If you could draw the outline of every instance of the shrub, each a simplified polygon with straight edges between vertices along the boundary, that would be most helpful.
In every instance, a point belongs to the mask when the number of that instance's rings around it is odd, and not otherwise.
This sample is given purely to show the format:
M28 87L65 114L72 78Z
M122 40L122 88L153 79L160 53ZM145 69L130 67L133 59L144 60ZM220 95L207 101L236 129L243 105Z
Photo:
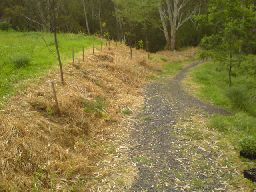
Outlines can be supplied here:
M230 130L230 124L229 119L225 119L224 117L220 116L216 116L212 118L210 122L210 126L215 129L216 129L221 132L229 132Z
M242 86L238 87L232 87L228 89L227 94L227 95L231 102L232 106L236 109L242 110L246 112L250 111L250 105L249 103L250 99L249 99L247 94L248 90L246 87Z
M106 114L107 113L106 110L107 105L105 99L101 97L95 97L97 98L93 101L86 100L84 103L84 109L86 113L91 113L99 117L104 117Z
M7 22L0 22L0 30L7 31L10 29L11 29L11 25Z
M144 44L143 40L139 40L137 43L137 45L136 45L138 49L143 49L144 48Z
M240 155L246 158L254 160L256 159L256 138L252 136L247 136L249 137L244 138L240 143L241 148Z
M28 56L24 55L17 55L16 57L15 55L12 59L12 62L15 66L17 68L23 68L29 65L31 61L31 60Z

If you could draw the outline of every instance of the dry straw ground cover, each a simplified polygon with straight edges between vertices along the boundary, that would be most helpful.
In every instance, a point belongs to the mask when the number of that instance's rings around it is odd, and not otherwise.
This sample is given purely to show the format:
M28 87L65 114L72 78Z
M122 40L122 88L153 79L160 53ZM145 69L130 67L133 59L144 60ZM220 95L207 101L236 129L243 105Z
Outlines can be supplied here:
M109 182L103 180L114 171L113 167L115 163L116 151L126 149L126 145L122 146L128 133L122 122L125 118L143 103L142 88L148 78L160 70L161 66L146 60L147 54L142 51L135 51L133 60L129 59L129 48L123 45L117 47L107 48L102 52L96 51L95 55L87 54L84 63L80 57L74 64L71 63L65 67L65 77L66 85L62 86L59 82L58 71L54 71L42 78L37 83L32 84L12 98L0 113L0 186L1 191L46 191L50 190L71 191L88 191L100 183L109 187ZM50 82L55 79L58 100L60 105L61 115L57 115ZM129 185L131 181L130 177L121 180L119 176L116 180L124 186ZM129 171L129 163L124 170L119 170L120 174L125 173L134 174L132 166ZM125 152L121 162L125 161Z
M101 51L97 50L95 54L87 53L84 63L82 58L77 58L75 62L65 66L65 86L59 84L59 75L57 70L51 72L47 75L31 84L12 98L0 112L0 191L95 191L124 190L131 185L136 174L136 170L129 159L129 146L128 142L130 131L130 116L136 112L143 104L143 87L150 78L161 71L163 64L170 59L159 59L165 56L151 55L151 60L147 60L147 52L135 50L132 60L129 55L130 49L123 45L111 46ZM55 81L57 94L62 115L57 115L50 81ZM173 61L177 59L170 57Z

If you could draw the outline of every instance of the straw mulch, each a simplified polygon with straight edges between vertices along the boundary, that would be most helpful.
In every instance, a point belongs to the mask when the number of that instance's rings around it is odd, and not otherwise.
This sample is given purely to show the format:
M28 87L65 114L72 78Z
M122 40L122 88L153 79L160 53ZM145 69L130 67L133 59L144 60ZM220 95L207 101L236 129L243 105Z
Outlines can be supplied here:
M139 50L134 51L133 60L129 55L129 48L120 44L116 47L113 43L112 48L105 48L101 53L98 49L94 55L87 53L84 63L80 57L73 63L64 66L65 86L59 84L59 75L57 70L51 72L44 77L29 85L26 89L21 91L9 101L0 113L0 191L29 191L33 190L46 191L52 190L57 191L89 191L99 184L108 185L108 181L104 182L104 178L116 169L119 169L119 176L124 178L121 185L125 186L132 182L132 177L136 173L124 152L121 160L116 157L117 152L126 149L125 142L129 133L124 122L127 117L126 111L133 112L140 107L143 101L142 87L150 77L161 70L161 64L155 64L147 59L147 53ZM57 114L57 111L50 82L55 82L61 115ZM124 171L120 169L123 164L127 167ZM118 180L118 177L112 180Z

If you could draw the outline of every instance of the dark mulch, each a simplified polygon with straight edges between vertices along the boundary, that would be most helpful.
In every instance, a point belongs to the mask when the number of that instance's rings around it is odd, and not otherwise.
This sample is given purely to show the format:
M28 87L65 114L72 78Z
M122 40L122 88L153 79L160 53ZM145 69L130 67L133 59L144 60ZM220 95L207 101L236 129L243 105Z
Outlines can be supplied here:
M244 150L240 151L240 156L246 158L250 160L256 160L256 155L251 153L249 153L246 151L242 151Z
M252 169L244 171L244 177L254 182L256 182L256 168L255 168L253 169Z

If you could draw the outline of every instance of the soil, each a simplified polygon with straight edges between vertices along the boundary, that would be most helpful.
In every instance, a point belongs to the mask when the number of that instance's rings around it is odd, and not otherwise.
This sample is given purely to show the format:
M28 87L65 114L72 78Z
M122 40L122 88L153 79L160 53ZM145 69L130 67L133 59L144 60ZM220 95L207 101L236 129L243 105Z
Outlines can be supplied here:
M230 163L222 162L223 154L215 140L218 140L217 136L212 133L208 133L203 134L193 129L197 121L199 128L201 125L204 133L204 122L199 120L215 114L230 115L230 113L222 109L203 102L186 93L182 86L182 82L189 70L201 63L194 63L183 70L174 78L161 79L147 86L145 93L145 107L143 113L138 115L134 128L132 136L133 138L132 142L131 157L138 170L138 176L130 191L150 191L154 192L159 191L218 191L246 191L245 189L229 185L233 177L238 177L242 179L239 175L243 175ZM196 122L192 120L196 118Z

